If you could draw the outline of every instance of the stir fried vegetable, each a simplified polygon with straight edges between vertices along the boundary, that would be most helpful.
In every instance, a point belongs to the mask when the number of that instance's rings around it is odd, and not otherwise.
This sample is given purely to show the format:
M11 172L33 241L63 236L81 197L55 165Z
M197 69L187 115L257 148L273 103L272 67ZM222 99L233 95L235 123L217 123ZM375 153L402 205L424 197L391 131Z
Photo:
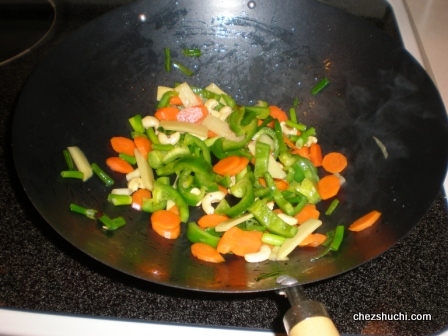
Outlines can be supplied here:
M225 262L223 255L230 254L243 257L249 262L284 260L297 248L317 248L315 260L339 249L345 232L343 224L328 233L315 231L321 226L320 212L315 206L322 200L333 200L325 213L329 216L340 202L335 197L345 182L341 175L347 166L347 158L340 152L323 153L316 136L316 129L302 124L296 114L297 100L288 113L277 107L261 100L255 105L238 105L232 97L213 84L204 89L191 87L186 82L172 87L159 87L157 108L153 116L137 116L127 119L132 129L130 136L117 135L109 140L116 155L108 158L104 163L114 172L122 173L127 182L127 188L112 189L107 201L117 206L130 206L136 210L151 213L149 220L154 231L167 239L177 239L184 231L191 244L192 256L207 262ZM116 183L96 164L90 165L81 150L75 146L63 152L68 168L62 175L86 180L94 172L108 187ZM94 210L72 205L71 210L102 222L106 229L114 230L126 224L121 217L113 219ZM364 229L376 222L380 212L373 212L353 223L349 230L356 231ZM191 207L203 212L197 223L190 220ZM198 56L198 50L185 50L187 56ZM166 50L166 61L177 67L169 58L169 50ZM320 90L329 83L320 83Z

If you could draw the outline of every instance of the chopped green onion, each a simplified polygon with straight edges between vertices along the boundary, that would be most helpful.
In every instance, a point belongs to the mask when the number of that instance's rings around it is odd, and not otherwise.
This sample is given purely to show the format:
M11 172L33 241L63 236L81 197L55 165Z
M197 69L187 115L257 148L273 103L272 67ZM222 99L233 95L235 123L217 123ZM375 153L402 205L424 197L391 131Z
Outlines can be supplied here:
M325 77L315 85L311 90L311 94L314 95L318 94L321 91L329 84L329 79Z
M127 154L123 153L119 153L118 155L119 157L132 165L135 165L136 164L136 160L134 156L131 156Z
M71 171L76 170L72 157L70 153L66 148L65 150L64 148L63 153L68 169L69 170Z
M177 69L183 73L184 74L188 76L192 76L193 75L193 71L192 70L188 68L184 65L178 62L174 62L174 60L172 63L173 67Z
M300 123L294 122L292 120L288 120L284 123L289 127L294 128L300 131L305 131L307 127L306 125Z
M334 199L329 206L325 212L325 215L331 215L338 205L339 204L339 200L338 199Z
M160 99L160 100L157 105L157 108L162 108L168 106L169 104L170 99L175 96L178 96L179 94L178 92L174 90L170 90L165 92Z
M266 244L278 246L280 246L283 244L286 239L285 237L278 235L266 232L262 235L261 241Z
M123 205L128 205L132 204L132 197L129 195L110 194L109 194L107 199L108 201L116 206Z
M186 49L182 49L182 53L186 56L191 57L198 57L202 55L202 53L200 49L198 48L190 48L192 49L184 48Z
M331 244L330 245L331 250L336 251L338 250L340 246L343 239L344 233L344 226L342 225L338 225L336 228L335 235Z
M114 180L101 169L96 163L92 163L91 166L94 173L104 182L106 186L110 186L114 184Z
M61 176L64 178L70 178L81 179L81 181L84 177L84 173L80 171L74 170L70 170L68 171L61 171Z
M164 48L164 55L165 69L168 73L171 69L171 53L169 48Z
M125 225L126 224L124 218L122 217L118 217L114 219L112 219L108 216L105 214L102 215L102 216L98 218L107 230L115 230Z
M151 142L151 144L159 144L160 142L156 134L155 133L154 129L151 127L150 127L146 129L146 134L149 139Z
M91 219L96 219L96 217L97 211L93 209L85 208L73 203L71 203L70 206L70 210L77 213L81 214Z
M291 109L290 107L289 113L290 117L290 121L293 123L297 123L297 119L296 110L293 106Z
M259 282L258 281L268 278L276 276L280 274L280 272L279 271L275 271L273 272L267 273L263 273L256 277L255 280L255 281Z
M175 146L170 144L154 144L153 142L152 147L153 150L169 151L175 148Z

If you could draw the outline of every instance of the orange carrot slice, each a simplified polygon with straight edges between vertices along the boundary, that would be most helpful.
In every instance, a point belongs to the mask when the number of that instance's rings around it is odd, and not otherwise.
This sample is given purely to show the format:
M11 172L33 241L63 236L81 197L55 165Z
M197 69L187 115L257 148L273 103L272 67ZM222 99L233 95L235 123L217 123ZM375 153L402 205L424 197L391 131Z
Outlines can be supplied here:
M322 244L327 238L327 236L323 234L319 233L313 233L309 235L298 245L301 246L305 246L316 247Z
M274 178L274 183L277 189L281 191L287 190L289 186L288 182L282 179L276 178ZM261 185L265 187L267 186L265 179L260 177L259 180L258 180Z
M306 146L302 146L301 148L297 148L293 150L292 151L293 154L297 154L305 158L310 159L310 148Z
M345 156L342 154L338 152L330 152L323 157L322 162L322 166L327 172L332 173L338 173L342 171L346 168L347 164L347 160Z
M191 245L191 253L197 258L204 261L209 262L218 263L225 262L225 260L221 254L214 248L209 245L199 242Z
M221 215L213 213L214 214L207 214L201 217L198 221L198 225L203 228L214 227L220 223L221 223L229 219L229 217L225 215Z
M166 106L168 107L159 108L154 114L155 117L160 120L169 120L173 121L177 120L177 114L179 113L180 109L174 106Z
M133 208L139 211L141 210L143 205L143 201L146 199L150 199L151 197L152 196L150 191L146 189L139 189L133 193L132 196L132 208Z
M270 116L274 118L279 120L279 122L284 122L288 120L288 115L281 109L277 106L269 106L270 114Z
M327 175L322 178L318 181L317 186L318 192L322 199L325 200L330 198L334 196L339 192L340 186L340 182L339 178L334 175Z
M298 224L302 224L307 221L307 220L312 218L314 219L318 219L320 215L320 213L316 208L315 204L311 204L307 203L302 209L299 213L294 216L298 221Z
M166 210L157 210L150 216L151 225L155 232L161 236L168 239L175 239L179 237L181 232L180 220L180 216L170 211Z
M315 143L314 143L312 144L311 144L309 152L309 157L311 161L315 167L320 167L322 164L323 157L322 156L321 146L319 144Z
M132 156L134 156L134 151L135 145L133 140L123 137L111 137L110 142L112 147L117 153L121 153L126 154Z
M151 150L151 143L149 139L147 137L143 136L138 136L134 138L135 147L136 147L145 159L147 159L148 155L148 154Z
M296 145L286 136L283 136L283 139L286 145L292 149L297 149Z
M235 156L229 156L222 159L216 163L213 167L213 171L218 174L223 176L227 174L233 176L231 175L235 175L245 168L248 164L249 163L249 159L245 157Z
M135 170L134 169L129 163L122 159L118 157L111 157L106 160L106 164L108 165L110 169L117 172L126 174L131 172Z
M380 211L373 210L355 221L347 228L351 231L357 231L355 232L361 231L371 226L378 220L381 215Z
M244 231L239 228L235 226L228 230L224 234L221 238L217 246L217 251L224 254L231 252L239 256L243 256L248 253L253 253L258 252L262 245L261 238L263 234L261 231Z

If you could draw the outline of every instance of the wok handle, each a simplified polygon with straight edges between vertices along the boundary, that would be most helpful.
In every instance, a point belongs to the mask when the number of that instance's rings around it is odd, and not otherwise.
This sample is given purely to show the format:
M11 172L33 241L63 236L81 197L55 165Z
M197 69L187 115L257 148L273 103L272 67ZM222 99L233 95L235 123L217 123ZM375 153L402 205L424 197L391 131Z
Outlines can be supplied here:
M281 293L287 296L291 304L291 307L284 316L283 321L286 331L289 336L310 336L314 335L325 336L340 336L326 309L320 302L307 300L301 286L286 287Z

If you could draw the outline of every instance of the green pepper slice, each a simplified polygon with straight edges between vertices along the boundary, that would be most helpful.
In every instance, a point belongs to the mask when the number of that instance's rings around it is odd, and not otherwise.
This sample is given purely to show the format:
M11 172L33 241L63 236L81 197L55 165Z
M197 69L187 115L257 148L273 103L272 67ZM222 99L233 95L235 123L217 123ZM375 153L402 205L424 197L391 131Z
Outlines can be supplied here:
M253 185L249 178L244 177L234 185L230 189L230 191L235 197L240 198L240 201L235 205L228 208L223 211L227 216L231 217L235 217L240 215L247 211L248 207L253 203L255 199Z
M195 223L193 222L189 222L187 226L187 233L186 231L187 238L190 242L194 243L201 242L216 248L220 239L220 237L211 234L207 232L201 228Z

